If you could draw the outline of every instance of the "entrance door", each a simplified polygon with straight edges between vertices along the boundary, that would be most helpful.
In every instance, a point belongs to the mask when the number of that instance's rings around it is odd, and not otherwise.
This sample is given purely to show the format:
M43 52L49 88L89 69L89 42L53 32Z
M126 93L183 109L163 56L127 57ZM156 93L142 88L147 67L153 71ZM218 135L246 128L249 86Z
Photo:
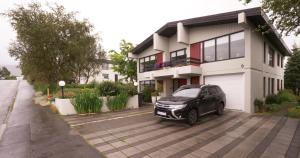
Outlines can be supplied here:
M199 85L200 84L199 80L199 76L193 76L195 77L191 77L191 84L195 85Z

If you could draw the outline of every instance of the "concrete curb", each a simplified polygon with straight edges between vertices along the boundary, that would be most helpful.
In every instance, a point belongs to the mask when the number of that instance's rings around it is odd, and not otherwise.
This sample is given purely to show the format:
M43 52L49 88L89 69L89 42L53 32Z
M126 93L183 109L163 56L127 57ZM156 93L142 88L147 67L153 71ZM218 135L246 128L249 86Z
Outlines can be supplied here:
M2 139L2 137L5 131L7 126L7 122L9 118L10 114L13 110L13 106L14 107L18 92L19 84L20 84L20 80L19 79L16 87L17 87L16 93L13 100L12 104L8 107L8 110L5 118L1 126L0 131L0 142Z

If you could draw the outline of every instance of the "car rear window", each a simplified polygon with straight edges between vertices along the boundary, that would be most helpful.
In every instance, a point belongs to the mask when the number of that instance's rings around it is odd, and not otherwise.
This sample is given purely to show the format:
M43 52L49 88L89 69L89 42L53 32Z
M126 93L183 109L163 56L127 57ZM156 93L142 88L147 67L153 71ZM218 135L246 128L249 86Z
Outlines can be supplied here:
M193 98L197 97L200 91L200 88L189 88L187 89L179 89L179 90L174 92L173 95L175 97L186 97Z

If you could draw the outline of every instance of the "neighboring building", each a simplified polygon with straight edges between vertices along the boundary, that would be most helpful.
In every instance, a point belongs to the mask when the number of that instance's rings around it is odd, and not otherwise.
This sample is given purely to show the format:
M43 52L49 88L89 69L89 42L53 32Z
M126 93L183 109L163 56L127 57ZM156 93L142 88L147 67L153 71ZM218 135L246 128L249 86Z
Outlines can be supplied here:
M101 70L99 74L95 76L90 77L88 82L96 81L97 82L108 81L119 82L117 81L124 82L125 82L124 78L125 77L121 75L117 72L114 72L112 68L113 66L113 65L111 61L112 60L106 59L102 61L102 64L100 68ZM82 84L86 83L84 78L79 82Z
M284 82L284 72L283 65L284 57L290 55L290 51L281 39L276 31L260 8L252 8L250 9L242 10L207 16L172 22L169 22L137 46L135 48L132 53L138 61L138 73L139 91L142 91L145 86L156 87L160 83L163 88L162 96L168 96L179 87L186 84L215 84L220 86L226 94L227 104L227 108L245 111L250 113L254 111L253 103L256 98L263 99L268 95L276 93L283 88ZM266 26L270 29L269 33L264 35L260 32L256 31L257 25Z

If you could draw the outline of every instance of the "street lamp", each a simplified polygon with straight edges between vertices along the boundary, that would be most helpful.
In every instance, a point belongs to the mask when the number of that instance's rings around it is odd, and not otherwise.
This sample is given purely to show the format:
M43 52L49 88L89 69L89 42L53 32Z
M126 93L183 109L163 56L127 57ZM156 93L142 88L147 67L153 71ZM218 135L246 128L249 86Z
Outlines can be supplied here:
M65 81L59 81L59 83L58 83L61 88L62 98L64 98L64 90L63 89L65 85Z

